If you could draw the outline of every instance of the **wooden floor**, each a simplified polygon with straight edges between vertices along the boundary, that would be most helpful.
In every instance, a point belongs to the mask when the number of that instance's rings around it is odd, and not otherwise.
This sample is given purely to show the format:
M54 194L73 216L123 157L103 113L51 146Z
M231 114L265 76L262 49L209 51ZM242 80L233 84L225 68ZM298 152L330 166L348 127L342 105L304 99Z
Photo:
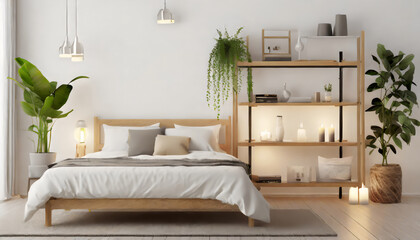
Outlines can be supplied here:
M398 204L376 204L372 203L369 205L349 205L346 199L340 200L336 197L266 197L273 208L288 209L310 209L320 216L339 236L336 238L315 238L293 237L279 238L282 239L298 239L302 240L311 239L359 239L363 240L374 239L420 239L420 197L403 197L402 203ZM48 240L63 239L121 239L125 240L132 239L160 239L165 240L192 239L197 240L204 239L208 240L225 239L235 239L239 240L248 239L274 239L272 238L255 238L239 237L235 238L205 237L190 237L186 238L168 237L169 238L161 237L156 238L150 237L139 238L123 237L114 238L110 237L105 238L101 237L78 238L49 237ZM13 205L14 200L0 202L0 224L7 224L7 209ZM31 239L45 239L45 237L41 238L37 238L31 237ZM25 239L19 237L14 239Z

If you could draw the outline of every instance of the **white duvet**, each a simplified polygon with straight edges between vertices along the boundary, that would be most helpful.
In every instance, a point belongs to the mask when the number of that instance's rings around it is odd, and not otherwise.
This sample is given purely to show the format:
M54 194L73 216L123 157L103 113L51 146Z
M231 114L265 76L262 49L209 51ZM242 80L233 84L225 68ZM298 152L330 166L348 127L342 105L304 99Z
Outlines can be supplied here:
M38 209L42 208L51 197L58 198L77 198L81 199L104 198L187 198L216 199L232 205L237 205L244 215L266 222L270 222L270 206L258 190L253 185L243 168L230 166L188 167L181 166L177 167L67 167L53 168L46 171L41 178L32 185L29 192L25 210L24 221L29 220ZM199 160L206 159L238 160L232 156L224 153L201 151L196 151L187 155L169 156L153 156L143 155L132 157L139 159L174 158ZM115 152L111 153L99 152L85 156L89 158L102 158L126 156L125 152Z

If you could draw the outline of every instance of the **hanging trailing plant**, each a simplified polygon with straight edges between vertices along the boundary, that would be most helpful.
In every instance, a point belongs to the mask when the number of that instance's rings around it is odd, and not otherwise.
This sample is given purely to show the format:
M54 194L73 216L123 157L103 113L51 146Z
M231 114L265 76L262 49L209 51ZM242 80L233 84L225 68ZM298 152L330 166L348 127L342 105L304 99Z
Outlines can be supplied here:
M216 43L210 55L208 64L207 87L207 92L206 96L209 107L212 107L217 113L217 118L220 117L220 107L228 100L231 93L240 93L242 82L241 68L236 68L236 63L239 61L246 61L251 62L251 57L245 42L243 39L238 36L242 29L242 27L237 30L236 35L230 36L226 30L224 37L221 31L217 30L219 36L216 40ZM253 86L252 79L252 70L248 67L247 84L248 100L252 101L252 90Z

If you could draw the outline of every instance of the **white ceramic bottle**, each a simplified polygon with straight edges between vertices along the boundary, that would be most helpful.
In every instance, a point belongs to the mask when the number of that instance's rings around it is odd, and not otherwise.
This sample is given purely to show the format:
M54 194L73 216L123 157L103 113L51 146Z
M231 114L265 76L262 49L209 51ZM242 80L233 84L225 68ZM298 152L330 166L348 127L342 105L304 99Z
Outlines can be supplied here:
M284 131L283 120L282 116L278 115L277 117L276 134L276 141L281 142L283 142L284 135Z

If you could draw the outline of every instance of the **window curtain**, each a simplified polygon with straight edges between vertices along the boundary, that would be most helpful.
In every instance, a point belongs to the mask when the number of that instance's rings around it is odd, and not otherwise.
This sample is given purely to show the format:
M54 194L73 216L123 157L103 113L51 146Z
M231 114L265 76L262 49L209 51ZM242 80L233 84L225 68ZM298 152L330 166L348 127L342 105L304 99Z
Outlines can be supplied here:
M0 3L0 200L10 199L14 192L14 154L15 114L14 110L15 102L15 87L13 82L6 77L16 78L16 66L14 60L15 56L16 34L16 0L1 0Z

